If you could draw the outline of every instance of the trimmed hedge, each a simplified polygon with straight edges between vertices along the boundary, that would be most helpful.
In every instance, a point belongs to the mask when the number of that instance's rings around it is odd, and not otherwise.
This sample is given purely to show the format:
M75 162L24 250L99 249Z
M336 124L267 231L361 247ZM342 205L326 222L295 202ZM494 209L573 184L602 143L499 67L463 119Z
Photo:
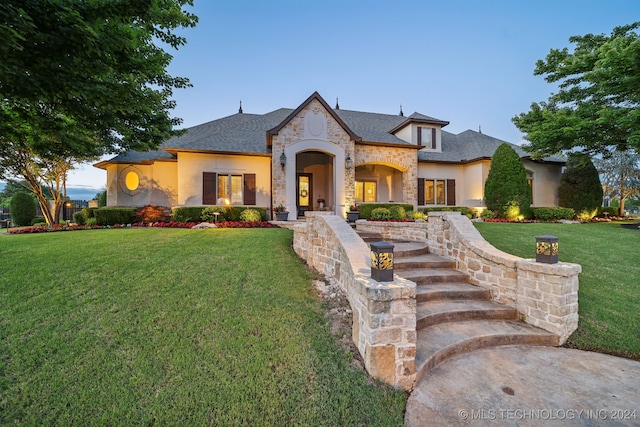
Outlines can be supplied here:
M213 207L220 208L221 214L217 221L241 221L241 213L247 209L253 209L258 211L263 221L267 220L267 208L263 207L247 206L213 206L185 206L173 208L172 220L176 222L201 221L201 218L203 210L208 207Z
M614 216L618 216L620 212L620 208L618 207L599 207L598 210L598 216L606 216L603 214L607 213L607 215Z
M98 225L105 226L112 226L118 224L130 224L135 222L135 218L136 208L98 208L94 213Z
M360 219L371 219L371 213L373 209L380 208L385 208L390 209L395 206L402 207L406 211L413 211L413 205L409 204L387 203L364 203L359 205Z
M475 212L471 209L467 207L462 207L453 206L449 207L433 207L421 209L419 210L427 214L430 212L438 212L442 211L449 212L461 212L461 214L466 216L471 219L475 217Z
M551 221L565 219L571 219L575 217L575 213L574 209L570 208L556 207L537 207L531 209L533 213L534 219L538 219L542 221Z
M12 197L10 203L10 213L12 222L18 226L26 226L30 225L32 220L36 215L36 209L37 211L36 203L33 196L25 192L17 192Z

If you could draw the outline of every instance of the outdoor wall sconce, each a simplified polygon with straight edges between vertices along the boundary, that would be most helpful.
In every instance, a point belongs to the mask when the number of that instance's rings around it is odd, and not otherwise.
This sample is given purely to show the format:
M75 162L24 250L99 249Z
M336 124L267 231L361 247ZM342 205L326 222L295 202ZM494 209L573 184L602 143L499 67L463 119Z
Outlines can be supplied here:
M558 262L559 243L558 242L559 238L555 236L551 235L544 235L540 236L536 236L536 262L554 264Z
M394 256L393 251L394 245L386 242L375 242L371 244L370 259L371 257L371 277L375 280L381 282L389 282L394 280Z
M280 164L283 170L285 168L286 164L287 158L284 152L284 150L280 156Z
M350 154L347 154L347 156L345 162L346 167L349 171L353 166L353 160L351 159Z

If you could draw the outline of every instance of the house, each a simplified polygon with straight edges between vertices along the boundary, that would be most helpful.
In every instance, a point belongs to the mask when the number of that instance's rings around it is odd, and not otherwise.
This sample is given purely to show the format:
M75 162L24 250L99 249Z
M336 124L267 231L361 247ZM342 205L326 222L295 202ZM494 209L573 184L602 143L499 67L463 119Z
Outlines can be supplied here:
M343 110L337 105L333 109L316 91L294 110L283 108L264 114L245 114L241 108L237 114L189 128L186 132L165 142L158 151L144 152L131 151L94 165L107 171L107 206L138 206L153 204L165 206L238 205L268 207L285 204L291 220L311 210L326 210L343 216L351 203L392 202L412 204L415 208L441 206L483 207L483 193L492 155L502 141L479 132L469 130L456 135L443 130L449 122L417 113L406 116ZM532 187L533 206L557 206L557 192L564 162L562 158L533 159L517 146L512 145L521 157Z

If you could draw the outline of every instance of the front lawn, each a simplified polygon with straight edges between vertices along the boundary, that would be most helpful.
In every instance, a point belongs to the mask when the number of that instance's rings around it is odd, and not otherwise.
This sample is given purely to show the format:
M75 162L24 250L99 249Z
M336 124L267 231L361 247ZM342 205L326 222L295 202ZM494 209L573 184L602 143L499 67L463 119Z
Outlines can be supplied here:
M640 361L640 231L621 228L619 222L606 223L570 224L541 223L529 224L497 223L475 223L476 227L489 242L503 251L525 258L535 258L535 236L549 234L559 236L559 261L582 264L582 272L579 277L579 328L571 337L567 345L576 348L614 354Z
M0 425L343 425L402 425L406 394L370 380L330 331L325 308L310 283L315 276L302 265L291 249L292 232L285 229L222 229L200 230L170 229L117 229L28 235L0 235Z

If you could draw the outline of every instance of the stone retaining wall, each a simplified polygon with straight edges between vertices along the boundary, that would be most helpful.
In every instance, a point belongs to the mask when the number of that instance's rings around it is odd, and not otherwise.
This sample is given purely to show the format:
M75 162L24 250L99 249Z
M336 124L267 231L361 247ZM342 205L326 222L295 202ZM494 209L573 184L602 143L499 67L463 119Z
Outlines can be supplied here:
M307 212L307 222L295 225L293 247L297 255L307 262L310 267L322 274L333 283L337 283L345 292L352 308L354 318L352 336L357 347L364 360L365 366L370 375L399 388L412 390L415 380L416 330L416 283L398 277L392 282L377 282L371 278L370 261L370 250L368 246L343 219L337 216L318 215L312 212Z
M400 240L427 243L427 232L428 226L427 222L396 222L374 221L363 220L356 220L356 226L359 231L364 232L377 233L381 234L384 240Z
M457 269L469 273L471 283L491 290L493 300L515 307L523 317L524 321L558 335L562 345L578 327L578 276L581 271L581 265L569 263L546 264L538 263L533 259L523 259L503 252L490 245L480 234L469 219L457 212L430 212L428 224L428 244L431 252L457 260Z

